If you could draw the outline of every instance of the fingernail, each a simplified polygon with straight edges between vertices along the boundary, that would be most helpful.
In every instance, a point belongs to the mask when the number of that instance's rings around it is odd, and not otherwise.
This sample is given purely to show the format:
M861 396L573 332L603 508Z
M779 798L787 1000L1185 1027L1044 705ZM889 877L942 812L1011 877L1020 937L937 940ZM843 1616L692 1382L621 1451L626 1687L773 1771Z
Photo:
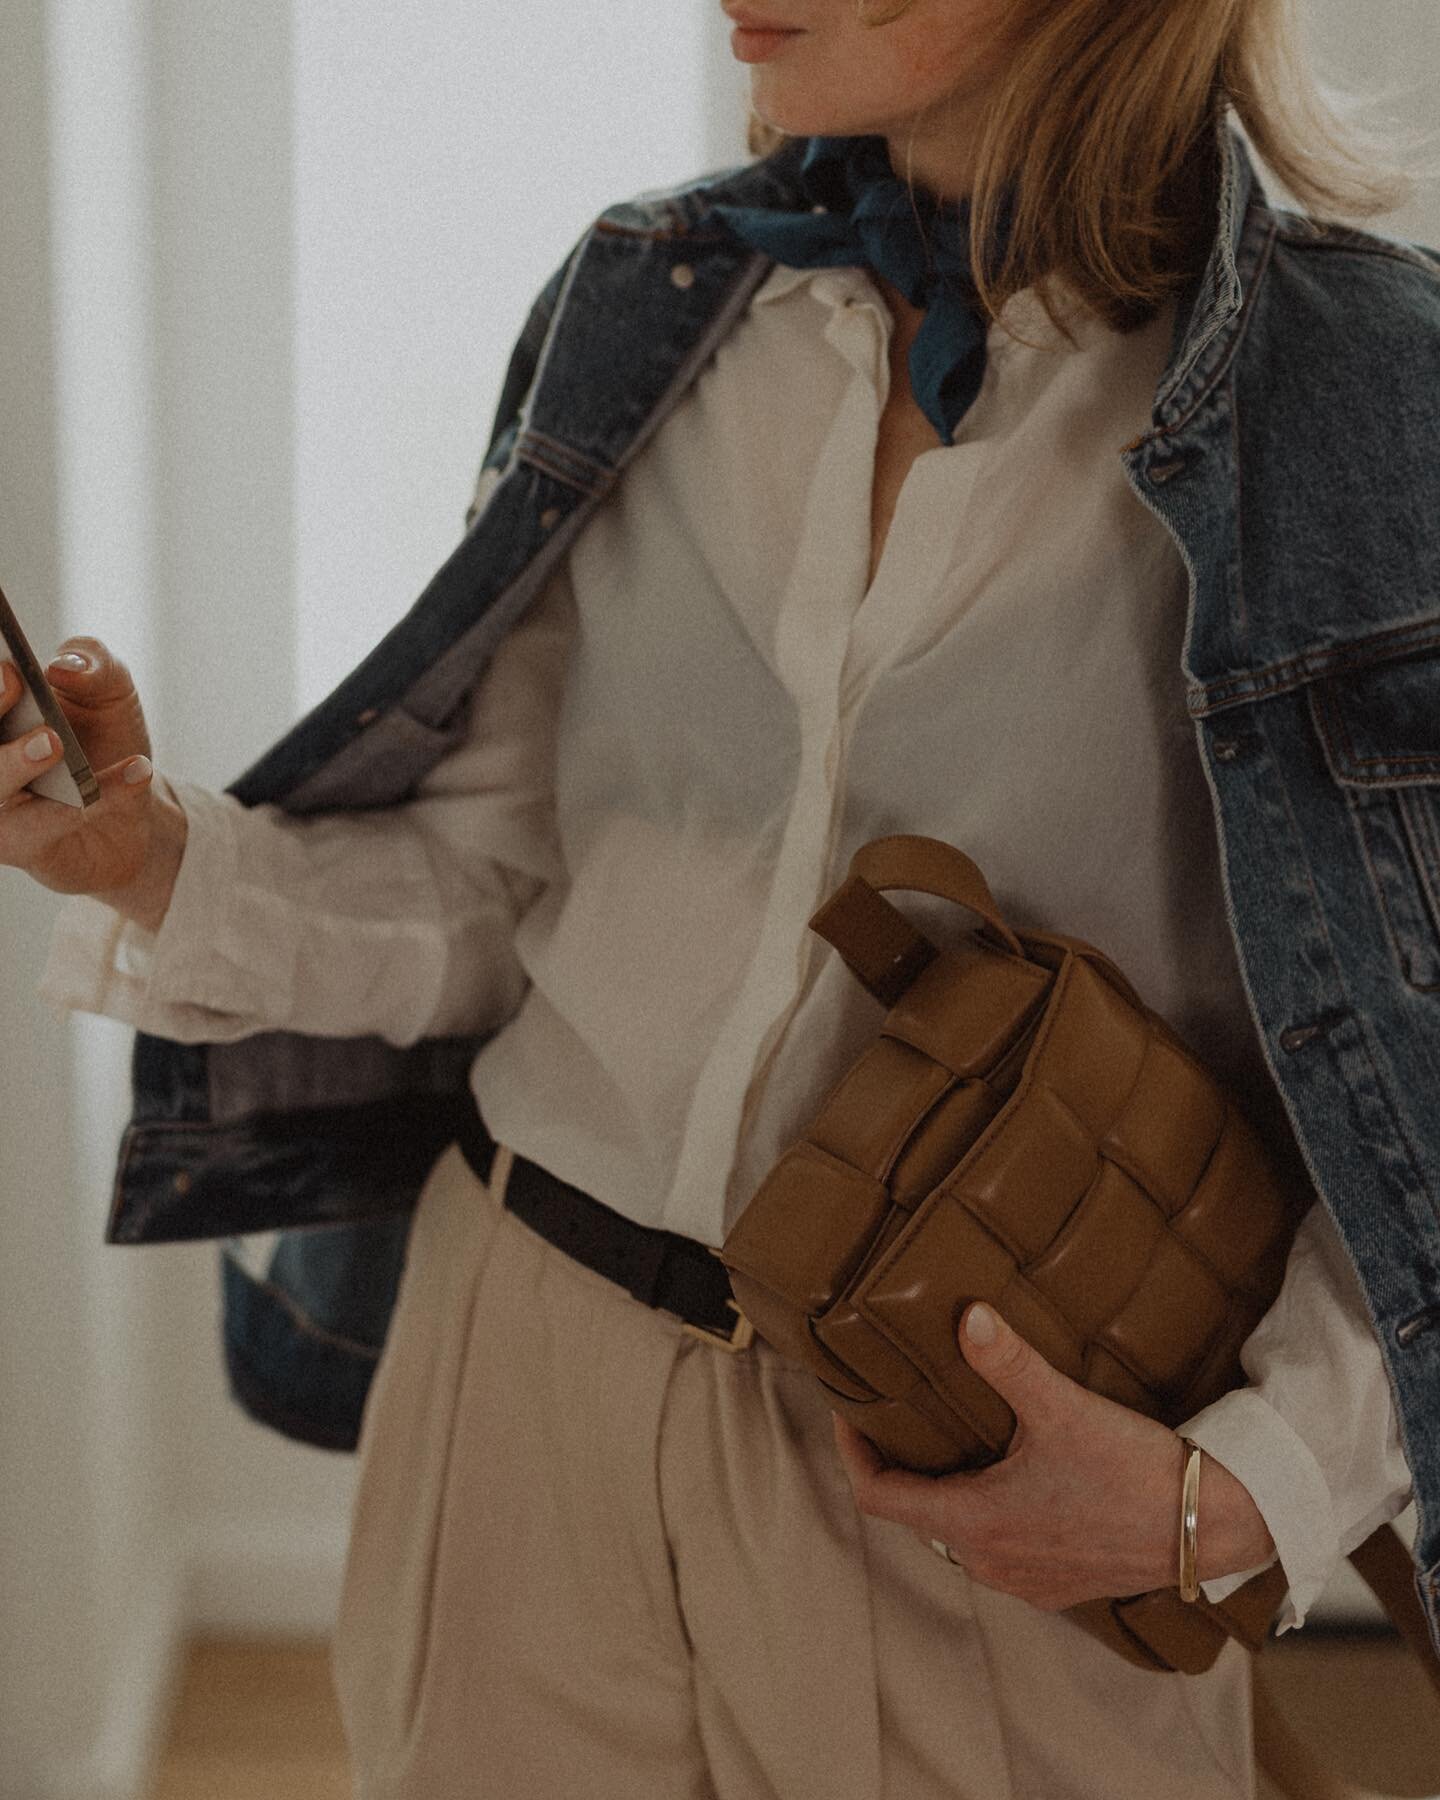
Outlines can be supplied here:
M51 732L47 730L38 734L26 743L24 754L27 759L36 762L45 760L55 753L58 746Z
M69 652L55 656L49 666L80 672L87 671L92 667L90 660L81 653L73 652Z
M123 779L126 784L137 784L148 778L152 771L152 764L147 757L141 755L128 764L123 773Z
M966 1332L971 1341L980 1345L988 1345L994 1341L998 1332L997 1318L990 1309L981 1303L972 1306L967 1316Z

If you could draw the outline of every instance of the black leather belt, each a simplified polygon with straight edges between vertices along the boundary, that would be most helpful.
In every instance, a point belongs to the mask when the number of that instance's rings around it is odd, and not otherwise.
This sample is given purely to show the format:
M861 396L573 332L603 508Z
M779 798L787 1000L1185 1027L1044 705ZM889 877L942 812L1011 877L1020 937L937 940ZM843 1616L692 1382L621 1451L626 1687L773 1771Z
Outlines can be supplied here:
M695 1240L665 1230L640 1226L518 1154L513 1160L504 1195L504 1205L546 1241L624 1289L643 1304L677 1314L689 1333L731 1351L744 1350L753 1339L753 1329L734 1303L726 1270L710 1249ZM458 1145L478 1179L488 1182L496 1147L476 1112L458 1131Z

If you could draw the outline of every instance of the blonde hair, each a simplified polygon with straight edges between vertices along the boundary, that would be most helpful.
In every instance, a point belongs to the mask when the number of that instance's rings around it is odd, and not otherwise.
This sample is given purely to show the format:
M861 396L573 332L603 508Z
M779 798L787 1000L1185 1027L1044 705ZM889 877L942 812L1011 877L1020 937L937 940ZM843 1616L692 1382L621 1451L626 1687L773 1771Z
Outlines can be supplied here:
M1299 50L1292 0L1008 0L996 34L1007 60L979 121L971 196L971 254L980 304L993 320L1012 296L1034 285L1051 319L1063 331L1051 285L1057 276L1081 302L1118 330L1134 330L1197 271L1213 232L1213 128L1227 106L1234 110L1258 156L1313 219L1361 219L1392 211L1414 192L1414 176L1389 158L1387 146L1336 117ZM1006 187L1014 179L1014 212L1008 252L997 268L987 266L982 247L993 238ZM758 156L776 148L786 136L751 115L748 146ZM882 27L909 10L915 0L887 0L882 11L866 16L858 0L864 25Z

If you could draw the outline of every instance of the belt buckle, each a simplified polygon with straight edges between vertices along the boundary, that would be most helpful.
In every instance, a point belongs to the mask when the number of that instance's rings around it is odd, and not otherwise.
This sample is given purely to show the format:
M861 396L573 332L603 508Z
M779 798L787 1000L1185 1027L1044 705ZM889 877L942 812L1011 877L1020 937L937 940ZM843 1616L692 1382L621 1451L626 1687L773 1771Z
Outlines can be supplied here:
M725 1304L736 1313L736 1321L729 1333L694 1324L685 1320L681 1321L682 1332L731 1354L737 1354L749 1348L753 1342L755 1335L754 1325L743 1313L734 1299L730 1297Z

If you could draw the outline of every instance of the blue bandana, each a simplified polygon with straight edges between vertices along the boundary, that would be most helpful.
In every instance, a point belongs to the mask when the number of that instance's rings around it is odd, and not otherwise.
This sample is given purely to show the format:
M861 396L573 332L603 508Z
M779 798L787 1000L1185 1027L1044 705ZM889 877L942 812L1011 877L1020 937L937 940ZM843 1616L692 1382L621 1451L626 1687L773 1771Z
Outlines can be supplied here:
M979 392L985 370L987 322L975 296L969 254L970 202L942 200L925 190L913 194L892 169L885 138L877 136L811 138L799 169L803 190L817 210L802 213L717 205L713 213L741 240L788 266L869 266L926 315L908 355L914 397L944 443L952 443L954 429ZM1011 197L1007 195L999 218L994 254L1002 258L1012 222Z

